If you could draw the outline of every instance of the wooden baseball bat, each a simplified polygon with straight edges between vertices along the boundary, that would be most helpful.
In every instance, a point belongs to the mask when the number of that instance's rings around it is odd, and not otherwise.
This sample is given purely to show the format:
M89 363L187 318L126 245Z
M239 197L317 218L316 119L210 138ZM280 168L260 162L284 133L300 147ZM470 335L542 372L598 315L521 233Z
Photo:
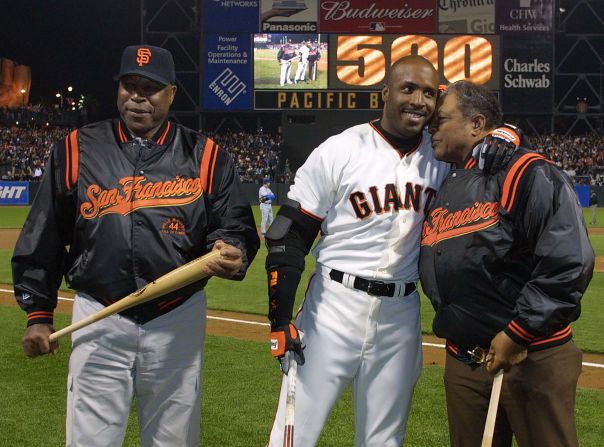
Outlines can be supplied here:
M492 445L496 418L504 371L501 368L495 375L493 382L487 416L482 440L481 447L491 447Z
M295 404L296 377L298 364L292 350L287 352L290 353L290 357L288 375L288 385L286 403L284 436L283 447L294 447L294 426Z
M95 313L60 330L53 333L49 336L49 341L52 342L67 334L114 314L125 310L176 290L191 284L208 276L203 270L207 263L220 255L220 250L214 250L203 256L181 266L171 271L116 302Z

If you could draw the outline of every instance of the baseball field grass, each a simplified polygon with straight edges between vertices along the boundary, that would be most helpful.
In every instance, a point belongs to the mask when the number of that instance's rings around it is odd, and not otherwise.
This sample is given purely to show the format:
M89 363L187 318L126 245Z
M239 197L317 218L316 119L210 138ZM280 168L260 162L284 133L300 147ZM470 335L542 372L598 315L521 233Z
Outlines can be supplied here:
M267 343L238 340L230 337L207 336L203 393L202 445L209 447L246 447L263 446L267 439L277 402L280 379L277 363L271 358ZM20 350L20 343L25 321L20 309L0 305L0 378L0 446L64 446L64 427L67 368L70 344L63 339L60 351L56 355L35 359L27 359ZM448 445L447 428L441 367L425 366L415 392L405 446L431 447ZM263 263L266 252L263 246L243 283L213 279L208 286L209 308L263 314L266 310L266 281ZM596 273L583 300L583 315L573 326L576 342L583 350L604 353L604 342L601 338L602 317L604 313L604 273ZM601 446L604 438L604 391L579 388L576 408L580 445L584 447ZM318 445L322 447L354 446L352 404L351 394L348 390L334 410ZM0 210L0 228L20 228L28 208L11 207ZM11 283L10 264L11 250L0 250L0 283ZM124 445L139 446L136 418L133 412ZM429 332L433 313L427 299L422 300L422 323L425 332ZM604 236L592 235L592 243L598 255L604 255ZM306 283L314 266L314 262L309 255L302 283ZM67 315L57 314L55 327L64 327L70 323ZM298 301L305 290L302 284L298 290ZM604 222L603 214L598 216L599 228Z

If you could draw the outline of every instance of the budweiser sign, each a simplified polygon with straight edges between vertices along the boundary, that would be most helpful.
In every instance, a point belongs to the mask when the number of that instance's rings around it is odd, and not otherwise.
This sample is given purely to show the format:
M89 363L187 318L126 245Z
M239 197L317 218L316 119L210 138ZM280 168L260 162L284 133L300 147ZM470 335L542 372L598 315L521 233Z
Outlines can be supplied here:
M320 5L320 32L380 32L413 33L417 32L428 33L435 32L437 27L436 16L437 0L385 0L370 2L363 0L321 0Z

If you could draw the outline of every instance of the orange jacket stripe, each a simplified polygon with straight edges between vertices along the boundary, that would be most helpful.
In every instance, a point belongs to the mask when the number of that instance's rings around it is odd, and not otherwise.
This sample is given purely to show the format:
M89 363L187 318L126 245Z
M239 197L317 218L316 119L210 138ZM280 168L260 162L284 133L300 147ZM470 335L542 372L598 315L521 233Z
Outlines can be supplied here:
M212 190L213 170L215 165L217 152L217 146L212 140L208 138L205 144L201 161L200 166L200 175L202 187L206 193L211 194Z
M122 128L121 122L122 121L118 122L118 130L121 144L127 141L128 140Z
M168 121L166 128L164 132L158 140L157 143L161 145L163 145L170 129L171 125L172 124Z
M470 158L466 163L464 167L466 169L470 169L476 166L476 161L474 158Z
M65 171L65 183L68 190L70 190L77 182L79 170L79 154L78 131L74 130L67 136L65 141L66 155L65 164L66 162Z
M27 319L29 320L37 318L51 318L53 317L53 313L51 312L47 312L39 311L37 312L33 312L27 315Z
M563 339L572 335L572 330L570 326L567 326L566 328L553 334L548 337L541 337L534 340L530 345L535 346L544 344Z
M511 321L508 325L509 329L513 332L519 337L527 341L531 341L535 339L535 336L534 336L530 334L521 327L514 321Z
M523 173L531 162L538 160L544 160L544 157L535 153L528 153L519 158L514 164L507 174L504 183L502 193L501 203L504 209L509 212L512 208L519 183Z
M71 184L72 186L76 184L79 173L79 150L78 131L76 130L70 133L71 149L72 153L71 154Z
M162 310L182 300L184 298L182 297L177 297L170 301L163 301L158 304L158 307L161 311Z

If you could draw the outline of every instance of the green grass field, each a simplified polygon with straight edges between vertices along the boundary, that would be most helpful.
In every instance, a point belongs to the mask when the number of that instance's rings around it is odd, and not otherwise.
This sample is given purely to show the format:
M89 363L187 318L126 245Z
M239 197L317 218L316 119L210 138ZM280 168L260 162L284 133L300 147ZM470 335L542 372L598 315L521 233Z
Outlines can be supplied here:
M254 51L254 83L256 88L263 89L284 89L280 85L280 67L277 60L277 50L262 49ZM327 89L327 54L322 53L318 68L319 69L317 80L306 83L293 84L287 85L287 90L296 90ZM298 63L293 61L291 69L290 78L293 82Z
M237 340L225 337L208 336L206 342L202 434L202 445L210 447L227 446L262 446L266 442L276 407L280 378L277 363L271 358L267 343ZM20 350L20 340L25 324L23 313L15 308L0 305L0 338L4 341L0 346L0 392L3 404L0 413L0 446L58 446L64 444L65 388L69 347L64 340L57 355L32 360L25 357ZM406 445L416 447L448 446L447 429L441 367L426 366L417 386L409 422ZM208 286L209 308L266 314L266 281L263 263L266 252L263 246L244 281L239 283L213 279ZM604 342L600 338L604 302L604 273L596 273L583 302L583 315L573 326L577 344L584 350L604 353ZM601 446L604 438L604 391L580 389L577 396L577 417L580 445L584 447ZM334 410L318 445L324 447L354 446L353 433L352 397L349 390ZM5 228L20 228L28 208L0 208L0 225ZM0 282L11 282L10 267L11 250L0 250ZM135 417L133 413L124 446L139 446ZM425 332L430 330L432 309L424 297L422 307L422 322ZM598 255L604 255L604 236L591 236ZM309 256L302 283L307 281L315 264ZM68 316L59 314L56 318L56 327L68 325ZM302 285L297 292L299 301L305 289ZM599 227L604 221L604 215L598 217ZM255 215L258 222L258 210L255 206Z

